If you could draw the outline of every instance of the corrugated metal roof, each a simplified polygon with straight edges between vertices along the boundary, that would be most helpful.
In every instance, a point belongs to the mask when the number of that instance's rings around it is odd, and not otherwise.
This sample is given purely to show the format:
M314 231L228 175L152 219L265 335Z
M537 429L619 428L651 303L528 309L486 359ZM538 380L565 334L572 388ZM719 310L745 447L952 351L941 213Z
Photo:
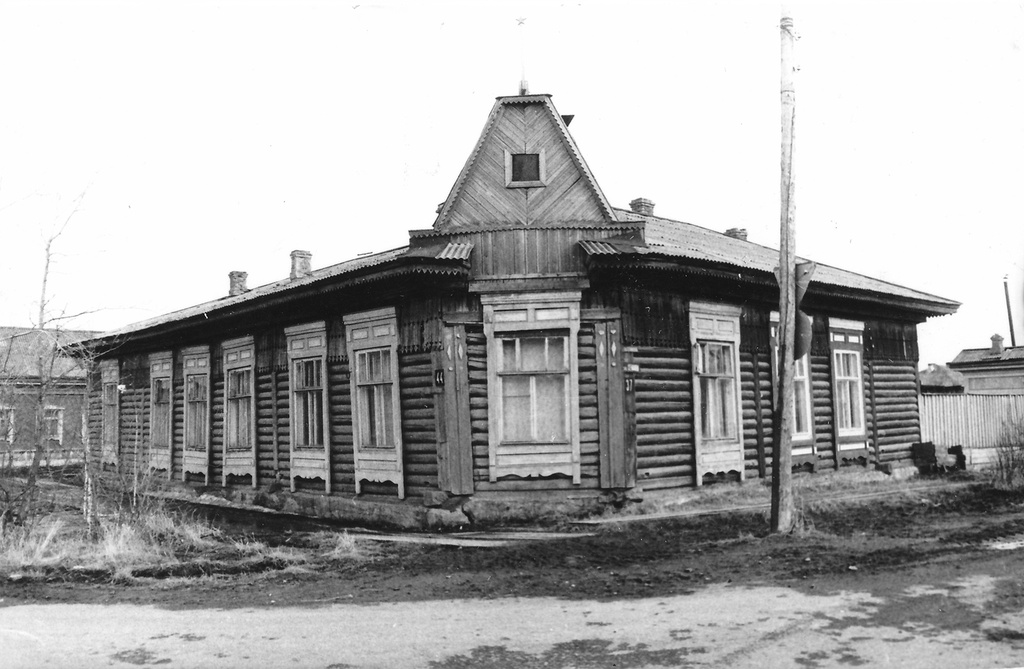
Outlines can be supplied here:
M976 364L991 364L1008 363L1024 361L1024 346L1007 347L1000 353L992 353L991 348L977 349L965 349L960 352L950 364L950 366Z
M627 210L615 209L621 221L643 221L645 225L645 238L649 252L671 257L677 257L729 265L740 268L773 273L779 262L778 250L684 222L652 216L643 216ZM812 283L879 293L928 302L947 307L950 314L959 306L958 302L896 284L819 263L812 279Z
M473 243L467 243L449 242L445 248L435 255L435 259L444 260L467 260L473 248Z
M409 247L402 247L396 249L360 257L313 271L310 275L293 279L285 279L251 289L237 296L227 296L149 319L130 324L122 328L103 333L100 338L115 337L132 333L206 314L254 301L268 296L315 283L386 263L402 257Z

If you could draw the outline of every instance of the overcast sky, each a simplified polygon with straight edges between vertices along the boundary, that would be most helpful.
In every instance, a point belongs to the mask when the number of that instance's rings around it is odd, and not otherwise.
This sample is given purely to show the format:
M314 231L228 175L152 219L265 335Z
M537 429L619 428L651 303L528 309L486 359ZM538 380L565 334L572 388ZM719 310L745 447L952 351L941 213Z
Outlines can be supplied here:
M0 226L4 252L0 267L0 325L30 324L37 310L45 239L74 211L56 244L50 287L52 312L92 312L72 322L75 327L105 330L227 294L229 270L246 270L251 288L286 276L291 249L311 250L314 268L406 244L409 229L428 228L473 147L496 96L515 94L524 64L531 92L552 94L559 113L576 115L570 130L608 199L618 207L641 195L656 202L656 213L718 230L745 226L751 240L777 247L779 211L779 5L771 2L604 3L306 2L0 2ZM1009 338L1002 279L1009 274L1017 335L1024 332L1024 2L903 2L789 3L797 31L796 117L797 251L803 256L963 302L958 315L933 319L920 328L921 362L947 362L962 348L987 346L993 332Z

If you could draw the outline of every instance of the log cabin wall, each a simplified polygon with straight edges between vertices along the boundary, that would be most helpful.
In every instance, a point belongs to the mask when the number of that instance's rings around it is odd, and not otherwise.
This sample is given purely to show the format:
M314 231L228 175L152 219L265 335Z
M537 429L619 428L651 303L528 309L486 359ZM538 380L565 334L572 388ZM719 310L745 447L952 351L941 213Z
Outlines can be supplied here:
M835 444L833 425L833 392L831 352L829 347L827 326L824 318L817 316L813 318L812 331L812 342L810 354L813 425L817 457L814 470L832 470L836 469Z
M746 305L742 309L740 321L740 386L742 399L745 476L749 478L763 478L770 474L772 464L773 396L772 358L773 352L770 339L770 319L767 311Z
M172 392L171 405L172 427L171 452L171 470L169 478L180 481L183 464L184 450L184 402L185 386L183 357L180 351L175 351L172 378Z
M917 402L918 379L917 374L918 351L916 325L912 323L868 319L865 323L865 347L864 376L867 434L874 460L881 463L911 459L911 445L921 440L919 408Z

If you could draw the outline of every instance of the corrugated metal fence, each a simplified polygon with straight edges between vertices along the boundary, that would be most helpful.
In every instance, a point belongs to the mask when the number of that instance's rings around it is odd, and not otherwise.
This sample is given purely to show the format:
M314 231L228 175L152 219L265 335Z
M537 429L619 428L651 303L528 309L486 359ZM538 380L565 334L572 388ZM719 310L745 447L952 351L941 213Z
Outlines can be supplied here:
M969 395L923 394L919 399L922 440L943 448L958 445L964 446L968 467L985 467L996 461L995 448L1008 426L1015 424L1024 424L1024 395Z

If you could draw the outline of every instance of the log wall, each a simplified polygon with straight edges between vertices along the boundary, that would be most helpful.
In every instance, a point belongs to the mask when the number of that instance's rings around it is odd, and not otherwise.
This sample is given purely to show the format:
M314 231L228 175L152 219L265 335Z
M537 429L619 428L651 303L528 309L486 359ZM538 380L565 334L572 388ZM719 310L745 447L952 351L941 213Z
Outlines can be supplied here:
M695 486L691 364L688 349L642 346L632 351L632 363L640 366L634 380L634 392L636 412L637 465L637 485L645 489L687 486Z

